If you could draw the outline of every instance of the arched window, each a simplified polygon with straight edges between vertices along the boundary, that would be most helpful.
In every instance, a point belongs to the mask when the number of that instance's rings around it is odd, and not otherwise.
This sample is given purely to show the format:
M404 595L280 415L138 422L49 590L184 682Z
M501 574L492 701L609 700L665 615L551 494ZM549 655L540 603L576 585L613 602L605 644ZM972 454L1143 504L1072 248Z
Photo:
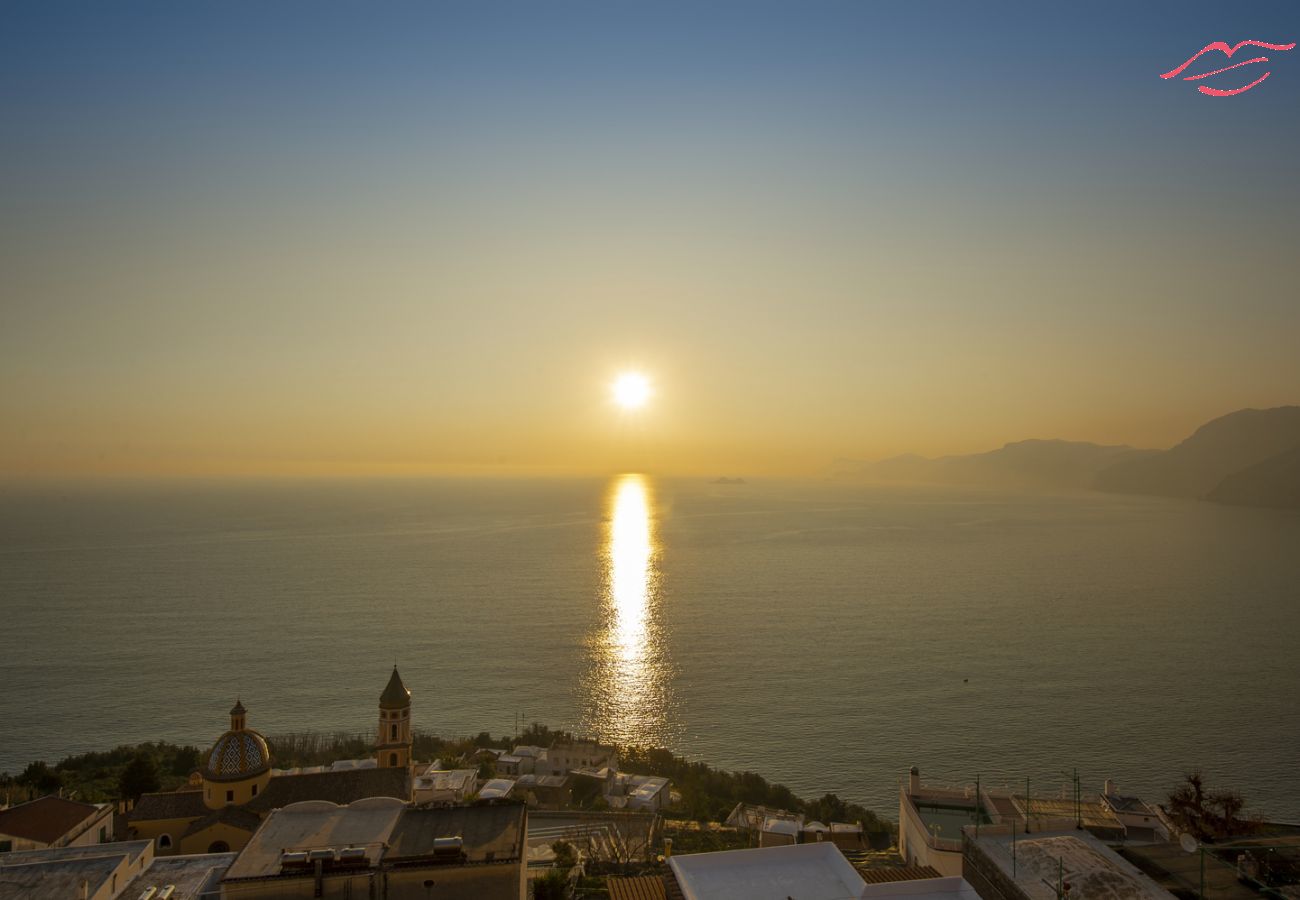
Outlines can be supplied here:
M398 764L398 754L394 752L390 754L390 761L389 763L390 767L396 767Z
M163 834L158 837L157 841L159 849L169 849L172 845L172 840L169 834Z
M207 851L209 853L224 853L229 852L230 848L226 842L219 840L210 844Z
M398 736L398 726L394 723L391 727L391 739L396 740Z

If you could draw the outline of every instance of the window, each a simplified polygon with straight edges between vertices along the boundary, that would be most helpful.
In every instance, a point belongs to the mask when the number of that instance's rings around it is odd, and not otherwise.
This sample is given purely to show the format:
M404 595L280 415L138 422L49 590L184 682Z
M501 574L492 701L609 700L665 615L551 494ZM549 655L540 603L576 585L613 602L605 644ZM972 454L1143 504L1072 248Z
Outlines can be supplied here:
M107 830L106 826L100 826L98 834L98 843L107 843Z
M257 796L258 790L258 785L253 783L251 791L253 797Z
M12 840L4 840L0 842L0 852L12 852Z
M226 842L218 840L210 844L207 853L224 853L229 852L230 848Z
M396 752L390 753L389 762L391 767L396 767L398 764L398 756Z
M229 803L233 803L235 798L235 794L234 790L226 790L226 801Z
M391 726L391 739L396 740L398 736L398 728L396 724Z
M169 849L172 845L172 840L168 834L163 834L158 837L157 841L159 849Z

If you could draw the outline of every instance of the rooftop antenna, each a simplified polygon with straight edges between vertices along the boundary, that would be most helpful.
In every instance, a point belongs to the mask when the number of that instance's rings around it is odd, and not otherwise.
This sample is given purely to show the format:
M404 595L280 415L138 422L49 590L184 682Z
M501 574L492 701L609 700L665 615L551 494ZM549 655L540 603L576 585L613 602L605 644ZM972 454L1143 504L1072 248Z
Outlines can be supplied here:
M1185 832L1180 835L1179 842L1181 849L1186 853L1191 854L1199 852L1200 856L1199 865L1199 882L1198 900L1204 900L1205 894L1205 850L1192 834Z

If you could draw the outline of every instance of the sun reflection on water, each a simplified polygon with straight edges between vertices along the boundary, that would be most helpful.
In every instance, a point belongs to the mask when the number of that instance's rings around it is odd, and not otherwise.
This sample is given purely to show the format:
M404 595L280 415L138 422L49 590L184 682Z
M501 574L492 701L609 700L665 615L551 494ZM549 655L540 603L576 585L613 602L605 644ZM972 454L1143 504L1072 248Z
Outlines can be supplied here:
M608 522L602 554L606 573L600 625L589 642L590 664L586 687L587 725L604 739L628 746L668 745L671 697L671 665L667 655L662 617L653 495L649 480L640 475L622 475L611 484L608 499Z

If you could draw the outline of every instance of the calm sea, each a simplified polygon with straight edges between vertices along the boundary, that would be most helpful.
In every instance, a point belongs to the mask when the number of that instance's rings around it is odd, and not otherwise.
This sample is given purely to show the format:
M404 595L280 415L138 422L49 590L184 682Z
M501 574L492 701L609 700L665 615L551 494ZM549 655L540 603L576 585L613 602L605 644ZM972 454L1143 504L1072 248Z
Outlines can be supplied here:
M1155 799L1196 766L1217 786L1237 788L1256 811L1300 821L1300 514L1090 494L1064 497L766 482L727 485L623 476L605 481L416 481L8 487L0 491L0 770L16 771L29 761L155 738L209 745L238 694L263 732L368 730L394 659L412 691L417 726L442 734L511 733L518 718L669 748L716 765L754 770L810 796L832 791L896 817L898 777L915 763L929 780L1031 786L1033 794L1058 795L1076 767L1089 790L1114 777L1121 788Z

